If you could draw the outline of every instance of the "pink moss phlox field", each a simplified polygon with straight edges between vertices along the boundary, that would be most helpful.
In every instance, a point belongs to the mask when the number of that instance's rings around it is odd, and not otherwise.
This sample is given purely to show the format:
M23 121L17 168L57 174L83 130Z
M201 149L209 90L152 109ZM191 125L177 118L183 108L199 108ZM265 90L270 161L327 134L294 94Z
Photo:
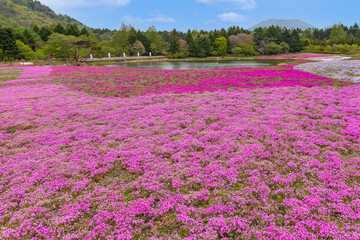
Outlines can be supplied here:
M344 87L322 86L305 87L294 84L289 86L233 89L215 91L151 94L122 98L93 96L84 91L74 91L70 85L55 84L46 80L50 69L40 67L27 69L21 79L32 83L22 85L14 84L0 85L0 239L7 239L263 239L360 239L360 86L351 85ZM88 73L102 68L69 68L54 68L59 78L61 69L67 78L70 71L84 74L83 87L87 87L85 80ZM124 72L121 82L138 75L134 69L110 70ZM155 70L147 72L152 82L157 73L162 80L165 74L180 74ZM187 76L190 80L192 72L179 72ZM204 75L206 80L208 72L198 71Z
M336 56L334 55L325 54L321 54L303 53L297 53L293 54L279 55L261 56L257 56L256 58L314 58L327 57Z
M324 77L319 77L310 73L294 70L292 66L249 68L237 68L210 70L180 70L176 71L172 70L136 69L129 68L99 67L55 67L51 76L59 82L75 90L79 90L98 95L107 96L122 96L171 93L175 93L198 92L260 87L274 87L297 86L311 87L321 85L331 85L334 80Z

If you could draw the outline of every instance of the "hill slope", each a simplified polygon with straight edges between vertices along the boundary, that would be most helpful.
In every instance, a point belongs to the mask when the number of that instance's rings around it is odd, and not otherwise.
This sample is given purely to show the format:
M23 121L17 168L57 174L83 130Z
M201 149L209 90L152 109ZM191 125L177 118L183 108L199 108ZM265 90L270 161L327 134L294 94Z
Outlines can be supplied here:
M265 27L276 26L285 27L289 29L294 29L299 28L304 30L308 28L314 28L316 27L312 25L303 21L295 19L270 19L263 21L258 24L255 25L248 29L252 31L255 29L259 27Z
M56 14L53 10L46 6L35 0L0 0L0 25L8 27L31 27L34 23L40 26L46 26L50 25L54 22L65 24L70 23L74 23L79 26L83 26L83 24L76 20L66 15Z

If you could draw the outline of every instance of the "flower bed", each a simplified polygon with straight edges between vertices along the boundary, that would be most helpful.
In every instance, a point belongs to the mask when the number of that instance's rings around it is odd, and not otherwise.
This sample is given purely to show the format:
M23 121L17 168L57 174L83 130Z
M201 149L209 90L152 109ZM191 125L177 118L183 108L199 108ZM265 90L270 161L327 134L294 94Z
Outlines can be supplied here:
M280 87L243 88L202 92L184 91L178 94L170 93L137 95L126 98L107 98L87 94L93 91L74 91L70 84L85 73L97 79L108 77L107 73L97 72L98 68L68 68L64 76L75 75L64 87L43 80L49 72L48 68L28 68L25 74L31 77L26 85L0 85L0 233L1 239L182 239L300 239L360 239L360 233L360 106L360 86L335 87L318 85L310 88L296 85ZM134 78L135 70L122 69L122 81ZM157 74L150 71L139 74L153 80ZM172 73L189 78L193 75L185 71ZM159 79L164 82L164 71L158 71ZM37 78L30 72L35 69L42 76ZM60 68L55 68L54 75L60 78ZM207 76L208 71L198 76Z
M302 86L308 87L323 85L330 85L334 83L332 79L317 76L300 71L294 70L292 66L277 66L275 67L247 68L238 68L211 70L189 70L183 71L123 68L97 67L55 67L51 75L56 83L60 83L74 90L80 90L89 93L104 96L124 96L152 94L198 92L248 88L265 87Z
M335 79L356 83L360 83L360 60L349 60L347 61L329 61L313 63L309 63L296 66L295 69L303 71L312 73L320 76L324 76Z

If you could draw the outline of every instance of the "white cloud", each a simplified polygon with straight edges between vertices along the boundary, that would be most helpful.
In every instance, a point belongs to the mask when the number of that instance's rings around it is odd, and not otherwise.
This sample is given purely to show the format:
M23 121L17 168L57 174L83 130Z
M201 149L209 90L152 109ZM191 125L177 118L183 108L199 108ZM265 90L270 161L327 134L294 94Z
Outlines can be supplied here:
M122 7L127 5L130 4L131 0L40 0L41 3L53 9L58 10L64 10L80 8L93 8L108 9L111 7Z
M146 18L146 19L138 17L134 17L129 15L127 15L123 17L124 22L129 23L147 23L156 22L165 23L176 22L176 19L172 18L173 17L162 16L162 15L151 18Z
M255 0L197 0L197 2L202 3L207 5L218 6L226 7L231 8L241 9L243 10L248 9L252 9L257 7Z
M235 12L230 12L228 13L224 13L217 16L218 19L223 22L242 22L248 20L248 18L240 14L234 13Z

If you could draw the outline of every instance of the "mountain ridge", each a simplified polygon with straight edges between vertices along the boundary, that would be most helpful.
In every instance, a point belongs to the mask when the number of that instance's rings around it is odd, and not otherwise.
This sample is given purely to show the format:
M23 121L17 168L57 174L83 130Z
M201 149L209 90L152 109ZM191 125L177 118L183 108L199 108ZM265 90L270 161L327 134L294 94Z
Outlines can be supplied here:
M49 26L54 23L60 23L64 25L70 24L75 24L80 27L85 25L75 19L68 16L67 15L57 14L50 8L42 4L38 1L34 0L0 0L0 25L7 27L31 27L35 24L41 27L44 26Z
M310 28L316 28L316 27L310 24L298 19L267 19L249 28L248 30L252 31L257 28L260 27L265 27L276 26L285 27L289 29L294 29L299 28L303 30Z

